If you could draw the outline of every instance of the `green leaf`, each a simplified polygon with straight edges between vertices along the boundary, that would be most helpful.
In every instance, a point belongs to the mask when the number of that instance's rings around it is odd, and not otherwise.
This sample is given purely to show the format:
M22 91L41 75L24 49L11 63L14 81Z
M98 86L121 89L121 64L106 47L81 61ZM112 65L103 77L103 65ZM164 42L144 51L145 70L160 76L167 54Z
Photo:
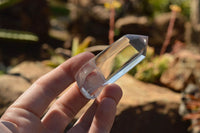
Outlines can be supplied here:
M78 51L77 53L79 44L79 40L76 36L74 39L73 37L72 48L72 56L73 56L77 55Z
M89 45L93 39L94 38L90 37L85 38L81 44L79 44L79 39L75 37L73 40L72 49L72 56L73 56L77 55L83 52L85 52L86 49Z
M13 30L4 29L0 29L0 39L15 40L27 41L31 41L35 42L39 40L38 36L30 32L21 31Z

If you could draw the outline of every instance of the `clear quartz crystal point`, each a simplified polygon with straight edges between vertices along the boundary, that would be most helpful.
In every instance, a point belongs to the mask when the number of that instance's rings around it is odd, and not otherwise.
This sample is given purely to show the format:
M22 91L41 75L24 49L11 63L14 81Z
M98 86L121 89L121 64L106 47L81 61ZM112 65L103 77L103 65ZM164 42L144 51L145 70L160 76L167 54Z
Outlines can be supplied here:
M90 99L96 98L100 93L105 85L112 83L113 83L122 76L130 70L145 58L146 54L146 50L148 42L148 38L147 36L128 34L122 37L112 44L106 49L90 60L81 67L77 73L75 78L82 94L87 98Z

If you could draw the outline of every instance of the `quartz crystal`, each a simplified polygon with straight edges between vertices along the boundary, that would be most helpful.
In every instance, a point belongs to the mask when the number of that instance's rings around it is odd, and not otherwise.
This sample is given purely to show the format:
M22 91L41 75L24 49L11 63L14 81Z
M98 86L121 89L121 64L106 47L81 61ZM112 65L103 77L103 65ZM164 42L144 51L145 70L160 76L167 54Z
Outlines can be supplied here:
M113 83L122 76L130 70L145 58L146 54L146 50L148 41L148 37L146 36L141 35L127 34L122 37L112 44L106 49L101 52L96 56L83 65L76 74L75 78L82 94L87 98L90 99L96 98L100 93L105 85L112 83Z

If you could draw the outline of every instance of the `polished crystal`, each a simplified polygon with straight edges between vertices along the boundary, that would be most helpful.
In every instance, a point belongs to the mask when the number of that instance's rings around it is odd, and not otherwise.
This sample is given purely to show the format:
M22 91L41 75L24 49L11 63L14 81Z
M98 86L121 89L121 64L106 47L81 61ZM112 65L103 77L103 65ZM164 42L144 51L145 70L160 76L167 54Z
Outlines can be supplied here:
M139 35L127 34L122 37L112 44L106 49L90 60L81 67L77 73L75 78L82 94L87 98L89 99L96 98L100 93L105 85L112 83L113 83L122 76L130 70L145 58L146 54L146 50L148 41L148 37L147 36ZM118 60L120 60L120 65L115 63ZM119 67L116 68L116 64Z

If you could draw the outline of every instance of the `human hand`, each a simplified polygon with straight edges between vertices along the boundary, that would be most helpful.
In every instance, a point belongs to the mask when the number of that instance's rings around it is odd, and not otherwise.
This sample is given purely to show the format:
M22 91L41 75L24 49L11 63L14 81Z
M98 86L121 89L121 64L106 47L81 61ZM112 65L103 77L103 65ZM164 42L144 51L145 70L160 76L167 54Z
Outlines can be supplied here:
M89 100L84 97L80 92L76 83L67 90L67 92L57 99L54 104L50 107L46 114L43 114L48 107L51 102L74 81L74 77L78 69L87 61L94 56L90 53L83 53L68 60L52 71L45 75L39 79L22 95L11 105L3 115L0 120L0 132L3 133L63 133L66 127L71 121L78 112ZM114 84L105 87L100 95L94 102L88 110L82 116L70 130L69 133L87 133L85 132L94 133L107 133L110 131L115 118L116 106L122 96L122 92L120 87Z

